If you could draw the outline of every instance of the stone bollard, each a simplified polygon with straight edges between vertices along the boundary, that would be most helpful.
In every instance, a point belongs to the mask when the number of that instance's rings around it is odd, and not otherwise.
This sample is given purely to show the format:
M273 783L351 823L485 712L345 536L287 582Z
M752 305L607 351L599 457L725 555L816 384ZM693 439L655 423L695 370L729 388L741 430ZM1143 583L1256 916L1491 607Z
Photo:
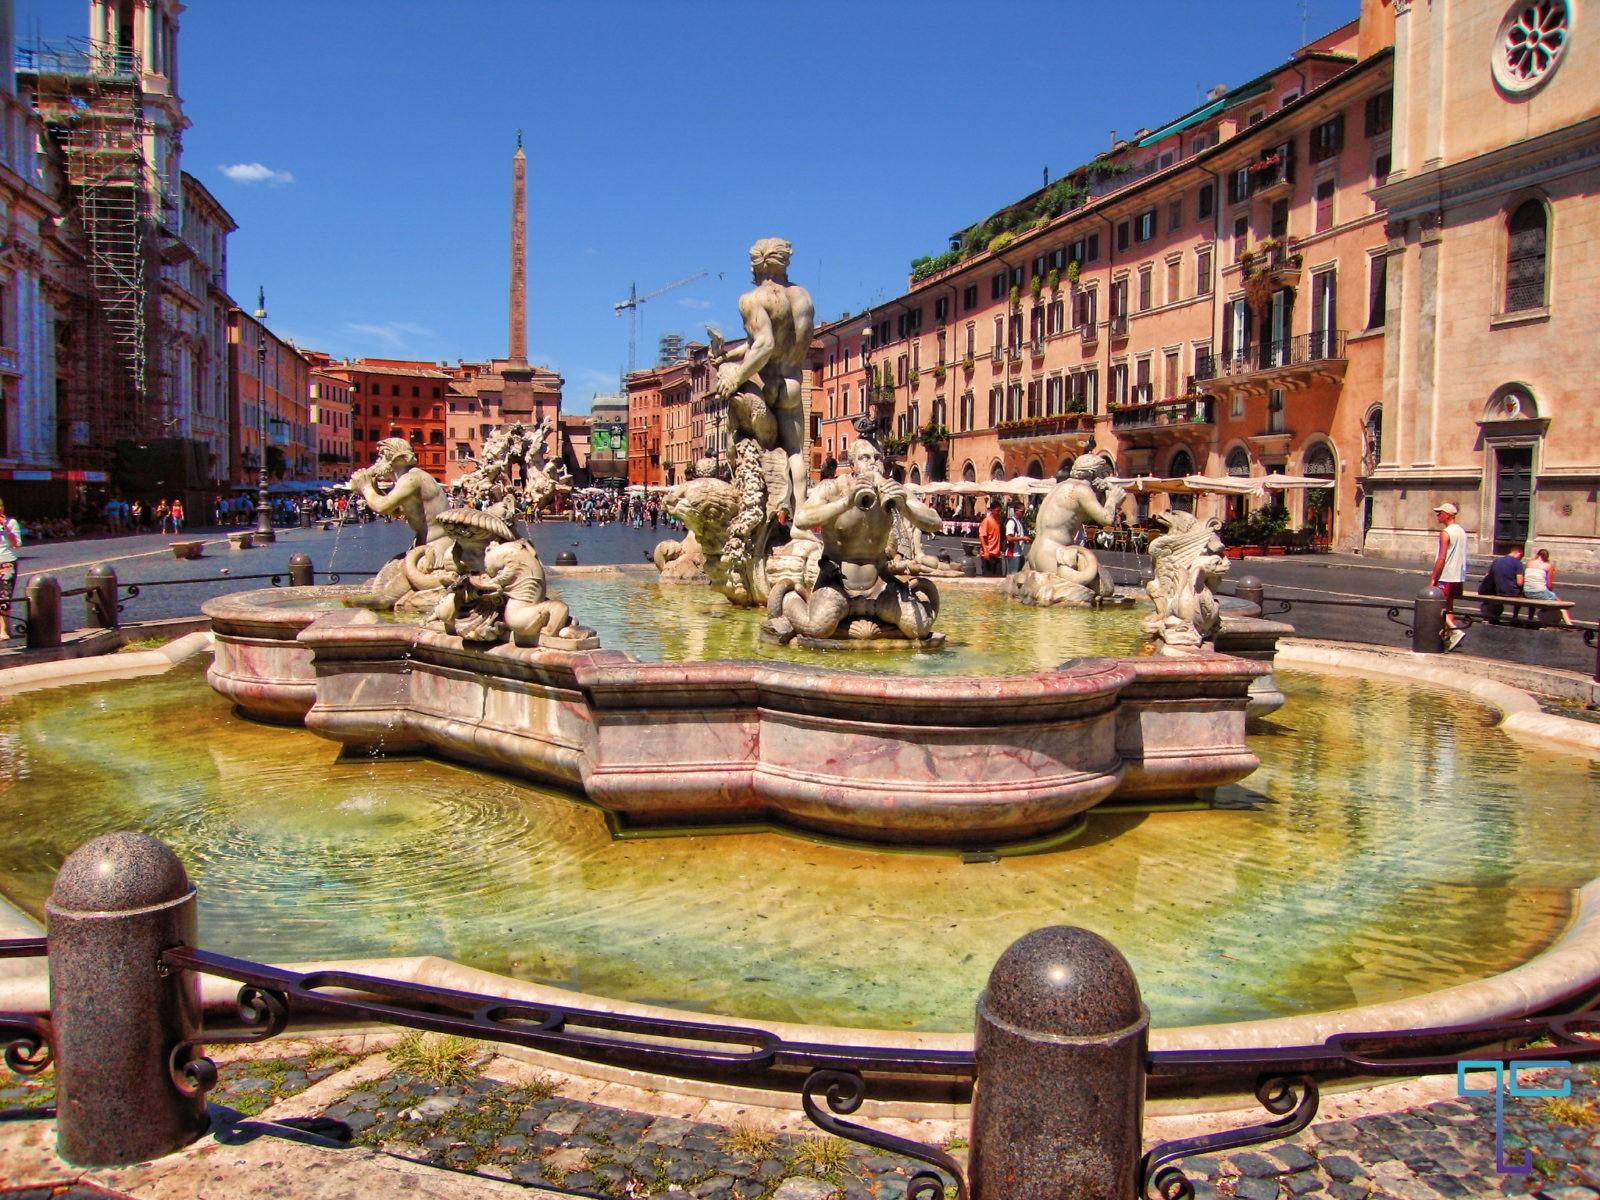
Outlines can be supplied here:
M1235 583L1235 596L1255 606L1256 611L1253 615L1258 617L1262 615L1264 604L1264 584L1258 577L1246 575L1239 578Z
M308 555L302 552L296 552L288 558L288 569L291 586L312 586L314 582L314 572L312 562Z
M46 906L57 1103L57 1149L63 1159L83 1167L128 1165L169 1154L199 1137L209 1125L204 1095L182 1095L169 1076L168 1058L175 1045L198 1034L201 1013L198 980L188 973L161 974L157 958L166 949L195 941L195 893L177 856L161 842L145 834L124 832L96 838L70 854L60 869Z
M55 577L48 575L35 575L29 581L26 589L27 611L25 646L29 649L59 647L61 643L61 588Z
M87 625L93 628L116 629L119 625L118 600L118 580L115 570L107 564L98 564L87 572L85 597Z
M972 1110L970 1176L972 1200L1048 1200L1068 1196L1085 1200L1127 1200L1135 1194L1140 1154L1148 1019L1131 966L1115 947L1095 933L1073 927L1057 926L1036 930L1013 943L998 960L978 1001L976 1031L977 1087Z
M1446 597L1440 588L1429 586L1418 593L1414 603L1412 648L1414 652L1434 654L1443 652L1444 618L1446 607Z
M556 565L561 566L574 566L578 565L578 560L575 554L569 550L559 553L555 561Z

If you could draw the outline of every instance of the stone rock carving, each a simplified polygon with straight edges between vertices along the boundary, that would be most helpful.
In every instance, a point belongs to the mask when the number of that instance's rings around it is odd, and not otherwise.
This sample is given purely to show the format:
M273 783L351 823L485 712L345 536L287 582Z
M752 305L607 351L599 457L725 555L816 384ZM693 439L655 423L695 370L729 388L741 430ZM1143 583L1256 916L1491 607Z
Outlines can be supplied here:
M720 568L721 549L725 542L729 525L738 511L738 492L732 485L717 477L718 463L708 456L697 461L691 469L691 479L668 490L663 499L663 508L666 514L682 522L688 531L683 539L664 539L655 546L652 556L662 583L711 582L721 588L727 573ZM708 557L707 546L714 548Z
M755 286L738 301L747 339L743 345L729 349L719 331L710 328L710 360L718 369L715 396L728 405L731 440L729 461L739 506L727 527L718 553L728 577L724 592L737 603L759 605L767 600L766 556L779 513L796 514L804 502L807 488L806 419L802 393L802 372L814 325L814 305L807 290L788 281L787 270L793 247L780 238L758 240L750 253ZM710 546L700 539L710 562Z
M414 531L415 549L403 559L386 565L373 581L372 590L375 602L383 608L393 607L411 591L421 590L414 579L438 573L449 556L449 537L438 523L438 515L449 508L449 499L440 484L418 465L418 458L405 438L389 438L379 442L373 466L356 470L349 479L349 488L379 515L401 514ZM376 485L382 481L393 481L387 493L379 491Z
M462 478L456 486L467 503L475 507L499 506L509 499L509 511L515 511L520 500L539 512L549 506L565 474L559 463L549 464L545 444L556 425L548 417L534 428L520 422L499 426L486 438L477 469ZM512 467L520 468L520 483Z
M943 636L932 632L939 605L937 588L925 578L899 579L890 570L889 559L895 512L927 533L942 527L941 518L898 483L883 476L881 453L865 436L851 446L851 473L822 483L810 492L795 515L796 526L821 528L821 549L815 582L809 588L789 578L773 585L768 600L768 620L763 623L763 636L783 643L798 637L808 641L899 639L918 645L942 645Z
M1144 628L1151 638L1154 653L1165 656L1178 656L1202 652L1205 643L1213 643L1221 626L1221 606L1211 588L1228 569L1215 518L1202 520L1189 513L1173 510L1155 516L1167 531L1154 539L1148 546L1155 574L1146 589L1155 605L1155 613L1145 619Z
M450 573L441 599L431 614L428 623L467 642L494 645L511 639L519 646L541 646L565 649L587 649L599 646L593 632L576 625L566 604L548 593L543 565L532 542L516 536L508 523L495 514L471 508L455 508L442 513L438 519L449 531L452 542Z
M1104 452L1091 452L1076 457L1066 478L1061 480L1042 502L1036 522L1035 538L1023 568L1005 582L1007 594L1024 604L1040 606L1063 605L1082 607L1098 606L1115 598L1114 584L1102 573L1094 551L1078 543L1086 525L1111 526L1126 495L1125 490L1107 482L1115 464Z

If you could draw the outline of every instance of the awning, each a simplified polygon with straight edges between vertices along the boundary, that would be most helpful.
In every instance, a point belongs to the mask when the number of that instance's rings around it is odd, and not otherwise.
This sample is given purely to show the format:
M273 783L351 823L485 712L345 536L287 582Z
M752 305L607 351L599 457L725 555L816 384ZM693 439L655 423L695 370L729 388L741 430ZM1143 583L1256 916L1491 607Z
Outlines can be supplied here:
M1260 482L1268 489L1279 490L1310 489L1330 489L1336 486L1335 479L1325 478L1269 474L1260 478Z
M1227 97L1215 101L1176 120L1146 136L1137 143L1141 147L1150 146L1163 139L1191 128L1205 121L1223 110L1227 103Z

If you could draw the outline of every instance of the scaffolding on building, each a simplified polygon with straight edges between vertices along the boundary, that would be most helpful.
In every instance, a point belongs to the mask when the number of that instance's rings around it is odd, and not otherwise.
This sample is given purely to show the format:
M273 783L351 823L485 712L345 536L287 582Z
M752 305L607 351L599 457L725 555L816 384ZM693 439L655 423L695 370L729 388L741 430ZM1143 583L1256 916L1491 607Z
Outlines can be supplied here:
M118 440L158 436L162 415L154 394L150 355L154 262L150 180L145 155L147 132L138 56L119 47L75 39L20 48L17 57L19 82L31 87L47 133L61 148L64 171L81 227L89 290L111 351L109 367L124 375L122 388L103 378L77 390L85 409L64 414L77 440L107 450Z

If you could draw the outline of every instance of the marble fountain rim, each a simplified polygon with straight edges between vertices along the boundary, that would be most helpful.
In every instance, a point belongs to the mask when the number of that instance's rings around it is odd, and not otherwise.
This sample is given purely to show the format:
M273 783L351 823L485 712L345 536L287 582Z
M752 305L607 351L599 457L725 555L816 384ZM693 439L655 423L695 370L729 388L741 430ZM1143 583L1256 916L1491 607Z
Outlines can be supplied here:
M1575 995L1600 976L1600 881L1599 877L1576 890L1576 904L1567 926L1551 944L1522 964L1493 976L1402 999L1343 1009L1226 1023L1151 1029L1153 1049L1216 1049L1317 1044L1336 1033L1498 1020L1548 1009ZM1600 726L1540 712L1529 692L1475 676L1435 657L1367 645L1330 646L1285 638L1279 665L1313 671L1351 671L1415 680L1467 694L1502 713L1502 727L1517 740L1565 753L1600 752ZM316 966L501 994L530 1002L735 1024L744 1018L639 1004L518 980L433 956L325 961ZM0 689L65 686L160 673L213 646L211 634L195 633L155 650L0 669ZM893 1031L772 1021L749 1021L789 1039L852 1045L910 1045L920 1048L969 1050L974 1043L971 1032ZM0 1009L39 1012L49 1009L44 960L31 960L37 969L0 980ZM39 927L0 896L0 931L15 935ZM551 1057L547 1061L579 1074L612 1079L617 1069ZM205 978L207 1002L230 1003L235 989L225 980ZM750 1090L679 1080L686 1093L748 1095ZM924 1114L928 1105L909 1105Z

